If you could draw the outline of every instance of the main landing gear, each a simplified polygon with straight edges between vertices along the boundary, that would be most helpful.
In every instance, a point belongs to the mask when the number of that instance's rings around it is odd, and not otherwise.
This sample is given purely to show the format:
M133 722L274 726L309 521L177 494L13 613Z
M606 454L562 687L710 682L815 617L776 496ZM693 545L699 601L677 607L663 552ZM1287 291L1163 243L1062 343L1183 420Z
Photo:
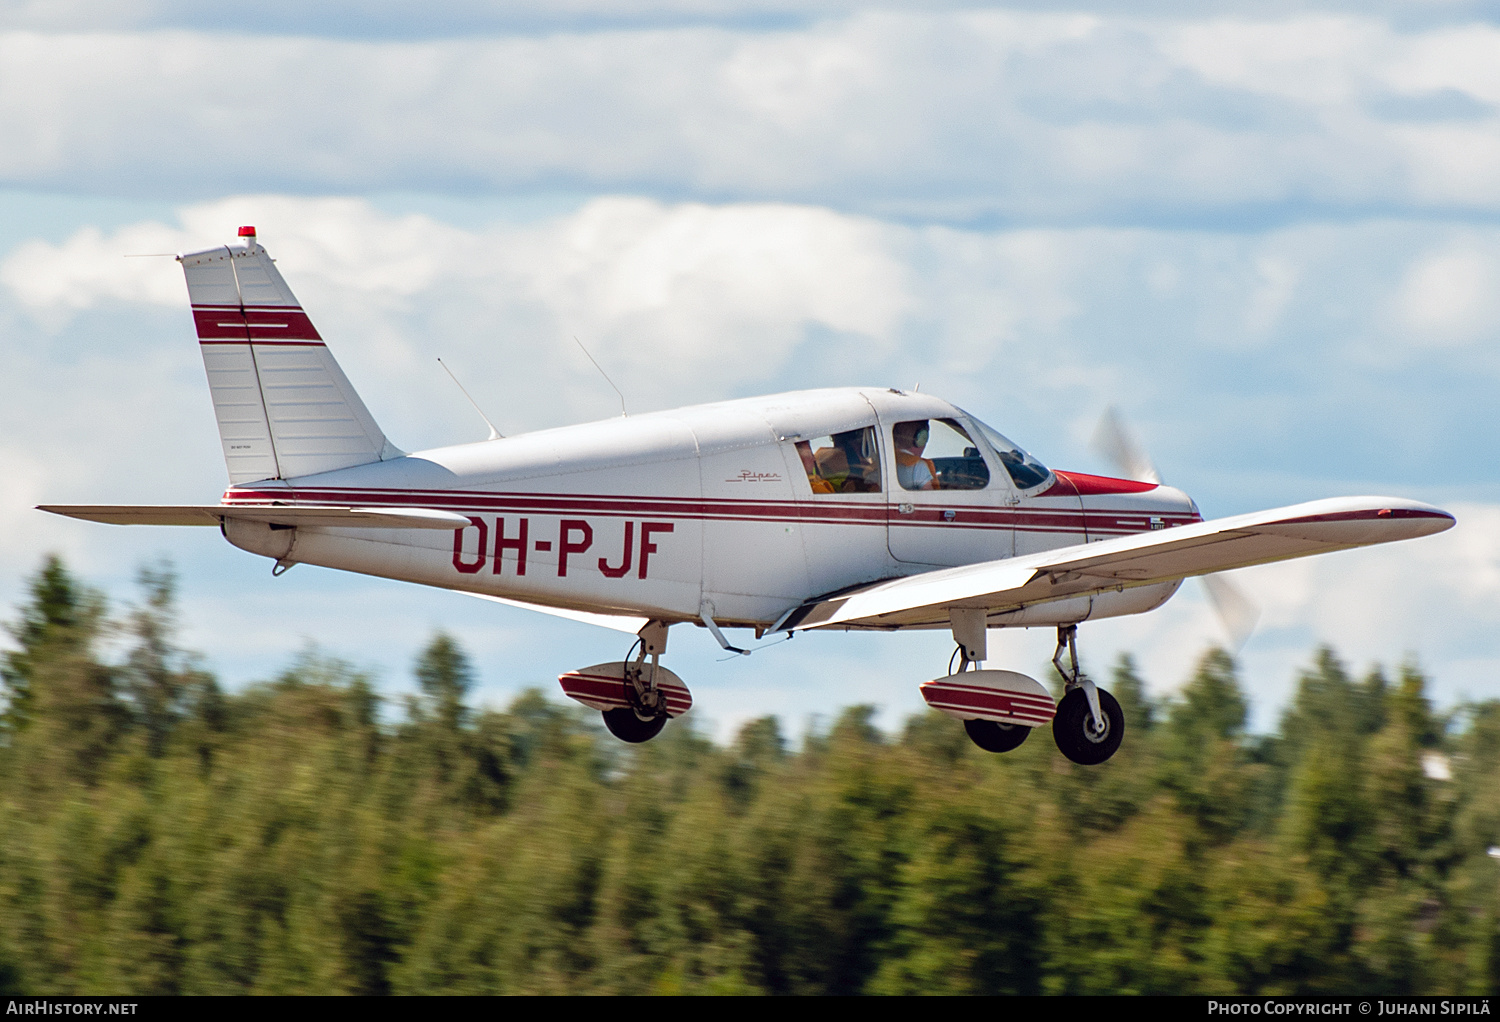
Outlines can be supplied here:
M983 750L999 753L1013 750L1025 742L1034 728L1049 722L1055 707L1052 697L1040 683L1017 672L981 669L977 666L987 658L987 611L982 608L949 607L950 622L957 647L953 657L958 661L957 671L950 659L949 675L920 685L920 692L931 707L961 720L970 739Z
M602 664L570 672L558 678L566 695L600 712L609 731L618 738L629 743L643 743L659 734L669 719L685 713L692 705L691 693L679 677L659 664L660 655L665 651L668 624L660 621L650 621L639 633L638 654L634 660Z
M968 737L983 750L999 753L1011 751L1023 744L1033 730L1050 722L1057 747L1071 761L1084 765L1102 764L1116 752L1124 735L1124 719L1117 700L1098 687L1080 671L1076 649L1076 625L1059 626L1053 663L1065 683L1065 695L1056 703L1046 688L1034 679L1012 671L980 669L977 665L986 659L986 610L957 607L948 609L959 663L956 672L950 660L950 674L919 687L929 706L962 720Z
M1076 648L1076 624L1058 627L1058 641L1052 662L1065 682L1065 695L1058 705L1052 724L1055 744L1069 760L1084 765L1096 765L1109 759L1119 747L1124 734L1124 717L1117 700L1106 691L1099 688L1079 670ZM1064 651L1068 654L1067 665L1063 661Z
M963 721L965 730L971 740L983 750L994 753L1011 752L1025 742L1034 728L1023 724L986 719L970 718ZM980 672L975 665L981 662L986 652L983 639L973 644L971 635L971 643L966 643L960 639L954 655L959 661L956 673L952 669L952 659L950 659L950 677L958 677L970 671L977 677ZM960 630L955 626L955 637Z

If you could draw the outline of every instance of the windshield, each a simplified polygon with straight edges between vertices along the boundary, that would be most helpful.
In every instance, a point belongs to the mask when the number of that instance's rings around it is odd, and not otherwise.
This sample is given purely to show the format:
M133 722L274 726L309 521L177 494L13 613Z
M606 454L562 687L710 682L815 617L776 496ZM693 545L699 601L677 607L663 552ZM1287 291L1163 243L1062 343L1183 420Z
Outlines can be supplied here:
M1026 451L974 416L968 415L969 419L989 443L1018 489L1027 490L1041 485L1051 478L1050 470Z

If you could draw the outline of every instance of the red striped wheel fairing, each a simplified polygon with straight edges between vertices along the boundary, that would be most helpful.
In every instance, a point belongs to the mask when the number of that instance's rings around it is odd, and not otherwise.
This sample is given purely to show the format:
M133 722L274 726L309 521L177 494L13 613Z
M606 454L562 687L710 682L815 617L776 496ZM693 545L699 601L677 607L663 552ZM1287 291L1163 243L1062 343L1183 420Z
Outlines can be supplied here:
M1010 672L967 672L967 675L954 675L921 684L920 690L927 703L933 708L961 719L981 719L1033 727L1049 724L1057 708L1051 696L1037 683L1028 679L1037 691L1021 691L1006 681L982 680L977 682L968 680L977 674L1008 675L1017 678L1025 678Z
M570 672L559 676L559 683L567 696L596 710L626 708L631 705L626 692L627 683L622 676L621 665L610 665L618 674L598 673L594 668ZM692 707L692 698L687 686L663 679L658 679L658 687L665 698L665 708L669 717L678 717Z

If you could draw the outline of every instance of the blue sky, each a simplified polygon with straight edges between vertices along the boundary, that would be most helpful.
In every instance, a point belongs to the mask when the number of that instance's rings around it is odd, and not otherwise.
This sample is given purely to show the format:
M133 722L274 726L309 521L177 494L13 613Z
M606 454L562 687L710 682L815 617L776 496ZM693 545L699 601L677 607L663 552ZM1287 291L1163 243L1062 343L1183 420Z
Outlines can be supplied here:
M1500 350L1500 24L1483 4L709 4L693 2L486 4L257 5L254 15L170 4L79 3L0 6L0 478L0 603L16 602L21 578L51 548L118 593L142 560L169 554L182 571L186 635L231 683L271 675L308 640L380 673L389 692L409 689L407 664L434 627L450 627L476 655L487 701L620 652L618 636L445 594L303 567L281 579L210 532L116 529L52 520L28 508L42 501L198 502L216 497L225 479L177 266L127 255L211 246L252 222L389 435L407 449L482 437L484 429L434 361L442 355L506 433L610 415L615 397L568 340L582 337L640 410L816 385L912 385L953 398L1058 467L1105 470L1086 442L1103 408L1118 403L1167 476L1215 516L1342 493L1392 493L1454 508L1460 527L1434 540L1237 573L1264 613L1242 655L1260 726L1268 727L1314 643L1329 641L1356 667L1415 656L1443 701L1500 696ZM949 645L940 636L809 637L727 664L701 630L674 630L671 665L692 684L708 727L774 711L792 724L857 700L881 704L887 725L919 706L915 684L942 671ZM1196 590L1187 588L1162 612L1085 627L1084 651L1096 669L1132 650L1157 691L1171 691L1218 630ZM1034 632L993 636L997 659L1029 671L1050 653L1050 637Z

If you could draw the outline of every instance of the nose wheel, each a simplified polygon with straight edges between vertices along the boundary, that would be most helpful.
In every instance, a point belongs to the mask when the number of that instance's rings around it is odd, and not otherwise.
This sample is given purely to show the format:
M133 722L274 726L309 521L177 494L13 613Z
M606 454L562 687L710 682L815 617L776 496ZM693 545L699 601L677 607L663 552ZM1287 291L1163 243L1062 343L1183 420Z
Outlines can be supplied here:
M1065 682L1065 695L1059 703L1052 724L1055 743L1066 758L1081 765L1097 765L1109 759L1119 748L1124 732L1124 717L1117 700L1106 691L1098 688L1079 669L1076 648L1076 624L1058 627L1058 643L1052 662ZM1068 656L1066 664L1063 659L1065 651Z
M1069 760L1082 765L1096 765L1109 759L1118 748L1122 739L1124 726L1123 714L1117 701L1106 691L1098 690L1097 694L1101 712L1096 719L1082 689L1075 689L1065 695L1053 720L1054 739L1059 749Z

